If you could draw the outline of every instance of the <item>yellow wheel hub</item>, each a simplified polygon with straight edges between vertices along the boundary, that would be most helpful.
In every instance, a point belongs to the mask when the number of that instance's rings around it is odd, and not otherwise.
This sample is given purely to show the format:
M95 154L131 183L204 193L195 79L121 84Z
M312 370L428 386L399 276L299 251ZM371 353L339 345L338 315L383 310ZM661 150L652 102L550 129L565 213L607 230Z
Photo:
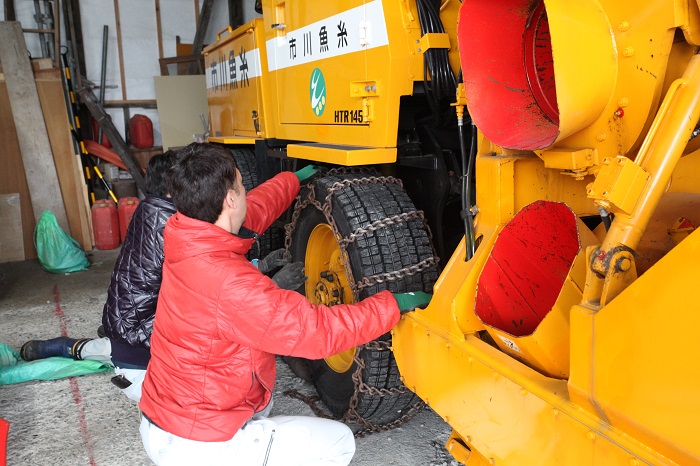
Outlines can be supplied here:
M340 249L332 228L327 224L319 224L312 231L308 241L305 258L305 271L308 278L305 284L306 295L311 302L329 306L342 303L349 304L354 302L343 263ZM356 349L353 349L325 358L326 363L336 372L341 373L347 372L353 364Z

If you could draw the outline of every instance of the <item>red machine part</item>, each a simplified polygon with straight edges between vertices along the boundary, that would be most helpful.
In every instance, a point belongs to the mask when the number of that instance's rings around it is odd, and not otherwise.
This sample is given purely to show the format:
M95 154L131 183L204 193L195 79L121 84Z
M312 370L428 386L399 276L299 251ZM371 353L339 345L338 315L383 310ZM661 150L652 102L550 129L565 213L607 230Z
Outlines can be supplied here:
M7 457L7 439L10 423L4 419L0 418L0 466L5 466Z
M147 116L140 114L135 114L129 121L129 131L131 144L137 148L150 148L154 146L153 126L152 121Z
M118 206L119 230L121 243L125 240L126 233L128 226L139 203L138 197L124 197L119 199Z
M94 141L89 140L85 140L84 143L86 149L88 153L113 164L117 166L122 169L126 169L125 165L117 153L107 148L102 146Z
M548 19L543 0L508 0L496 2L489 0L463 0L458 21L458 40L468 108L470 114L479 129L495 144L509 149L532 150L546 148L555 141L559 133L559 113L557 103L554 69Z
M117 205L110 199L106 200L100 200L94 203L91 209L93 228L95 240L95 247L100 250L109 250L117 248L120 243L119 226L119 222L117 210Z
M501 231L478 280L475 307L475 313L485 324L517 337L531 334L553 307L580 248L576 216L565 204L546 201L537 201L522 209Z

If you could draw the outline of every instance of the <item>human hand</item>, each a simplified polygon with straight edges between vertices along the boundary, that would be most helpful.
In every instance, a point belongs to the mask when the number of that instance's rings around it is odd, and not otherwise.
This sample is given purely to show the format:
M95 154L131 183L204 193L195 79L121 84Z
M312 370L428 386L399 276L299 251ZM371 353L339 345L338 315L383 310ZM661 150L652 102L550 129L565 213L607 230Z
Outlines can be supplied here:
M396 300L401 313L402 314L413 311L418 307L423 307L429 303L433 295L420 291L415 292L401 293L395 293L393 294Z
M265 258L261 259L257 262L257 266L259 270L263 273L268 273L276 268L286 264L290 261L286 256L286 251L284 248L280 248L269 253Z
M293 173L298 177L301 184L302 184L317 173L320 171L319 167L313 165L309 165Z
M308 277L304 275L304 268L302 262L295 262L286 265L272 277L272 280L281 288L289 290L296 290L306 281Z

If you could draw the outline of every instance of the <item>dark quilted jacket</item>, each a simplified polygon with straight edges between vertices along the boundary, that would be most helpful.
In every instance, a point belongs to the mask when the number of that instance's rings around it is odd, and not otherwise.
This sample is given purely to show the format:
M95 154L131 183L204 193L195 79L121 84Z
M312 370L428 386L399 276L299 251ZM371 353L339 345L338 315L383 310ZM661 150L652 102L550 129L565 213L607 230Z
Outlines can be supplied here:
M103 312L103 323L106 335L112 340L112 355L113 359L139 365L147 362L141 357L129 358L129 348L134 348L134 352L149 355L150 340L162 276L162 267L164 258L163 233L167 221L176 211L171 199L148 195L138 206L128 227L126 237L112 274L107 299Z

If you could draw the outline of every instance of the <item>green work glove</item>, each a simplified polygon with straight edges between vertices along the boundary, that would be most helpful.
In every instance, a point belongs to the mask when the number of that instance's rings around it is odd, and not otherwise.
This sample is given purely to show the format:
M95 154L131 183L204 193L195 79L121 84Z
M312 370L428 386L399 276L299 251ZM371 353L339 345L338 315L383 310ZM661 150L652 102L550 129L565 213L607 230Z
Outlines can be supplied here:
M308 277L304 275L303 262L295 262L287 264L271 278L278 287L289 290L296 290L306 281Z
M402 314L415 310L418 307L423 307L429 303L433 295L420 291L415 292L401 293L395 293L393 294L396 300L401 313Z
M310 178L314 176L319 171L319 167L313 165L309 165L293 173L298 177L301 184L302 184Z
M264 258L253 262L262 273L267 273L275 269L288 263L289 261L285 256L286 249L281 248L271 252Z

